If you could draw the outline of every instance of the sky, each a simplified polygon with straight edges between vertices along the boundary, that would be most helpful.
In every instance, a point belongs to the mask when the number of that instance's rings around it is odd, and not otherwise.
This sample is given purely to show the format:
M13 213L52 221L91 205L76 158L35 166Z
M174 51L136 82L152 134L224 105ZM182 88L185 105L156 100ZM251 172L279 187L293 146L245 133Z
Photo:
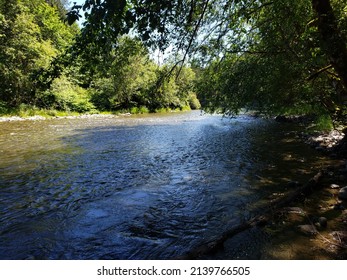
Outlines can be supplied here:
M75 4L73 3L76 3L76 5L83 5L85 2L85 0L70 0L70 4L69 7L71 7ZM80 28L81 27L83 22L84 22L84 13L82 10L81 13L82 19L81 17L77 23L79 24Z

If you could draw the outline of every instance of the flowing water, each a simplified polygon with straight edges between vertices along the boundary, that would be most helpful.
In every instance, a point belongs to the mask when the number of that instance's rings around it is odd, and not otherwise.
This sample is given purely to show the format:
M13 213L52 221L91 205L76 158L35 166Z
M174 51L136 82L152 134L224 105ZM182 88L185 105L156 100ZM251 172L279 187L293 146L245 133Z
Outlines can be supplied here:
M324 165L326 159L294 138L292 126L244 116L232 119L214 116L194 112L124 117L100 117L36 121L0 122L0 259L166 259L176 257L199 245L205 240L212 239L231 226L239 223L248 218L262 206L274 192L283 192L285 184L292 180L302 181L311 176L314 171ZM250 231L239 240L235 239L238 245L229 257L236 258L248 257L260 259L267 237L258 231Z

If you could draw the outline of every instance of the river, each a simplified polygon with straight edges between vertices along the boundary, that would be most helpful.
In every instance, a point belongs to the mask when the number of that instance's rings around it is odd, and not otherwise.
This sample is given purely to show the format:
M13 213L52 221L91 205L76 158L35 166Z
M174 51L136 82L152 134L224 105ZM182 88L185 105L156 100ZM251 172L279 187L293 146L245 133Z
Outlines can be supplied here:
M0 123L0 259L167 259L179 256L201 244L205 240L212 239L231 226L239 223L255 214L258 208L268 202L268 197L274 193L283 191L287 183L294 180L303 182L324 165L327 159L306 146L294 137L293 126L272 121L244 116L231 119L192 111L193 112L121 117L105 116L86 118L6 122ZM269 236L260 230L251 230L235 240L232 252L227 252L224 257L257 259L266 257L265 246L269 241Z

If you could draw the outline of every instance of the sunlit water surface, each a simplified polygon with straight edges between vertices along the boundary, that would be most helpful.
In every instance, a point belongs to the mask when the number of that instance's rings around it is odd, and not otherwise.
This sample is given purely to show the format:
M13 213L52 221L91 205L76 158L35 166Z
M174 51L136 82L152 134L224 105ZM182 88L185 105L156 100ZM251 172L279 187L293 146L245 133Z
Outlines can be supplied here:
M250 217L267 201L270 194L283 190L283 185L292 180L305 180L327 160L295 139L292 126L244 116L232 119L195 112L129 117L100 117L77 119L62 119L39 121L2 122L0 128L0 259L163 259L174 258L217 236L226 229ZM259 231L250 231L235 239L232 251L224 256L232 258L261 258L269 237Z

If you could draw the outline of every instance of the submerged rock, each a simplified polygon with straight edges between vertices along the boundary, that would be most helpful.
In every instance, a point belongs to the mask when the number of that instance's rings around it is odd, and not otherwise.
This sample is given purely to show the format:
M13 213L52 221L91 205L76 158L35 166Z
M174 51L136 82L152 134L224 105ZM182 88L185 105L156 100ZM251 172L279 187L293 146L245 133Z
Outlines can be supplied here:
M341 188L338 194L338 198L342 200L347 200L347 187L343 187L342 190Z
M316 235L318 232L315 226L310 224L304 224L306 225L302 225L298 226L299 231L304 234L309 236Z
M333 204L333 209L336 210L343 210L346 208L341 204L343 203L338 203L334 205Z
M317 220L316 225L321 228L326 228L328 223L328 222L327 218L323 217L319 217Z

